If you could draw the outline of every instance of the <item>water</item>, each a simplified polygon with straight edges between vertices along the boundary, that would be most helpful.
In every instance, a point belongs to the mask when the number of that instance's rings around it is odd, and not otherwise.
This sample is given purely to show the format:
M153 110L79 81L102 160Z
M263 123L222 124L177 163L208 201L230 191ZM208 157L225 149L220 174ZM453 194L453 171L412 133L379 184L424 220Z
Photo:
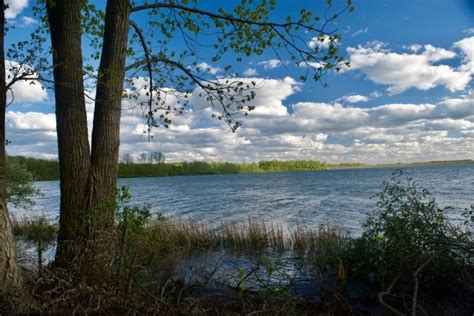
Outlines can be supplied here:
M230 220L245 220L249 217L256 217L284 225L299 223L313 227L329 223L339 225L347 229L350 233L357 234L367 212L374 209L376 201L375 194L381 191L383 181L389 179L395 169L387 168L379 169L356 169L309 172L292 172L257 174L245 174L148 178L120 179L119 185L130 184L133 204L150 204L154 212L160 212L169 217L178 218L192 218L215 226ZM441 206L453 206L450 217L459 218L460 214L474 202L474 164L469 164L407 168L402 169L404 174L415 179L417 183L430 191ZM51 219L57 219L59 207L59 181L43 181L35 183L44 195L36 199L36 205L28 211L28 215L45 215ZM13 214L18 215L25 211L13 210Z

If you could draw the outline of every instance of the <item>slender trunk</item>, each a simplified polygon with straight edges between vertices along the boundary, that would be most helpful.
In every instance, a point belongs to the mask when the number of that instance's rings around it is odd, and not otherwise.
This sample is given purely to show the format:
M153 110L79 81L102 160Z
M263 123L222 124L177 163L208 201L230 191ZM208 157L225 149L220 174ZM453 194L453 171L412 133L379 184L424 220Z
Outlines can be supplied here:
M86 239L88 218L86 213L87 205L88 177L90 169L90 155L87 126L83 79L83 63L81 45L81 5L84 0L47 0L47 8L53 53L56 109L56 118L58 142L58 151L60 170L60 225L55 263L60 267L70 270L80 267L80 261L84 256L84 243Z
M38 258L37 262L38 266L38 274L40 275L42 274L43 266L43 260L42 262L43 256L43 248L41 239L39 239L37 243L37 252Z
M4 54L4 29L5 21L4 10L5 4L2 0L1 5L2 11L0 15L0 310L2 305L2 300L6 303L9 299L8 295L17 293L21 288L21 279L20 270L16 262L15 249L14 241L12 231L12 227L7 208L6 195L6 173L5 162L6 158L5 145L5 125L6 103L5 61ZM6 297L2 298L3 294Z
M97 86L92 138L91 169L92 188L90 195L92 218L94 219L94 250L96 254L95 259L95 266L107 267L111 265L114 255L115 237L114 233L115 197L117 179L120 137L120 129L121 107L123 95L124 72L128 39L130 4L128 0L107 0L104 39L99 70L99 77Z

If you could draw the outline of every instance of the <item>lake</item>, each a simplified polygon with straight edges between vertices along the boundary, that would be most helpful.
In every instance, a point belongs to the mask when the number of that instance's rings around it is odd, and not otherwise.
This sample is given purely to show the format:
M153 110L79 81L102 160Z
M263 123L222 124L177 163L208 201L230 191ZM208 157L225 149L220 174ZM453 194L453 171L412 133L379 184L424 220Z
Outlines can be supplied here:
M382 190L383 181L390 178L395 169L388 168L376 169L352 169L309 172L292 172L253 174L242 174L120 179L119 185L129 184L132 195L132 204L150 204L154 212L160 212L169 217L178 218L191 218L213 225L232 220L246 220L250 217L260 218L285 226L296 223L312 227L328 223L342 226L349 232L357 235L367 212L374 209L377 199L373 196ZM430 191L441 206L451 206L455 208L449 213L452 219L459 218L460 214L474 202L474 164L453 164L424 167L402 168L404 175L411 177L420 185ZM42 181L35 183L44 195L36 199L36 205L28 211L28 215L44 215L53 220L57 218L59 207L59 181ZM26 211L11 209L14 215L22 214Z

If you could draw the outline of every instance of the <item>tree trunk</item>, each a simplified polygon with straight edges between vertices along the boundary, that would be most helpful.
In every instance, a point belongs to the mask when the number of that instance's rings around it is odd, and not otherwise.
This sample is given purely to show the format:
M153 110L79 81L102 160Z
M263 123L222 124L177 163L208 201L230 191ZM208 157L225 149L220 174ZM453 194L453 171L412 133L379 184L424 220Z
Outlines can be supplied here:
M56 110L56 118L58 142L58 151L60 170L60 224L55 264L69 270L80 267L78 260L83 258L84 242L87 238L87 193L89 185L90 159L83 79L83 64L81 44L81 5L84 0L46 0L53 52Z
M120 128L121 108L123 96L124 73L128 40L130 5L129 0L107 0L104 39L99 70L99 77L97 85L94 117L92 138L91 169L92 189L90 194L92 218L94 219L94 246L96 254L95 259L99 260L94 266L110 266L114 257L115 233L114 225L116 193L120 138Z
M107 0L104 38L97 86L92 138L92 152L89 151L83 81L81 43L81 0L46 1L53 49L53 54L56 106L56 114L61 191L60 224L56 264L71 271L80 273L80 277L95 282L109 274L115 253L115 230L114 226L115 204L115 194L117 178L120 136L120 122L129 21L130 5L128 0Z
M2 9L0 16L0 312L1 314L2 301L6 304L9 300L9 294L18 294L21 287L21 279L20 270L16 262L15 249L14 241L12 231L12 227L7 208L6 195L6 170L5 163L6 159L5 144L5 125L6 103L5 61L4 50L4 31L5 19L4 10L5 4L3 0L1 3Z

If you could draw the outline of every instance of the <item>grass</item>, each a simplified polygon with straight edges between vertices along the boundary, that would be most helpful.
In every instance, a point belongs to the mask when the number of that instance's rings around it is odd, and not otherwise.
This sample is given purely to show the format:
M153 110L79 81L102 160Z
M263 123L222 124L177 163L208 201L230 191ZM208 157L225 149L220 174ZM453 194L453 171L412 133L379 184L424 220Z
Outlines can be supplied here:
M13 234L18 238L34 243L36 249L37 269L40 273L43 269L43 253L45 249L49 247L52 242L56 240L57 234L57 226L48 221L45 216L35 218L31 218L25 217L17 218L12 221L13 229Z
M149 244L153 246L155 250L161 253L193 252L193 251L219 249L241 252L258 252L269 250L276 252L295 250L302 252L316 251L322 242L334 245L340 244L346 238L341 228L322 226L317 229L307 228L300 224L296 224L286 230L280 225L272 222L250 217L244 222L233 221L224 223L219 227L209 227L194 220L179 220L165 219L150 221L146 226L146 233Z

